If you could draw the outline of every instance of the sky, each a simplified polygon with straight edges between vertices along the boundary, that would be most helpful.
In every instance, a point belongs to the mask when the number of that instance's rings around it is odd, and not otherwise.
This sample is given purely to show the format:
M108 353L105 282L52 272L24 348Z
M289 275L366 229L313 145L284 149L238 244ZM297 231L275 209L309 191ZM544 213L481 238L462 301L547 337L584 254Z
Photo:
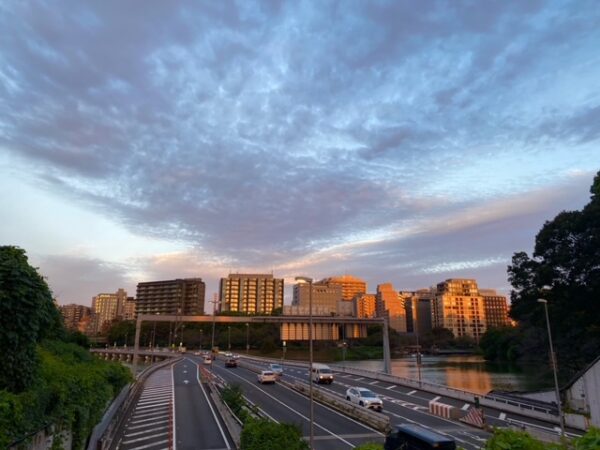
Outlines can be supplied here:
M0 244L21 246L48 282L59 303L91 304L92 295L124 288L133 296L137 282L199 276L207 283L207 299L218 290L218 279L232 272L272 273L291 286L294 276L323 277L350 274L363 278L373 293L379 283L391 282L399 291L424 288L449 278L474 278L484 287L510 293L506 270L515 251L532 251L538 229L562 210L578 210L589 201L589 188L600 165L600 12L597 1L274 1L121 2L37 1L1 1L0 6Z

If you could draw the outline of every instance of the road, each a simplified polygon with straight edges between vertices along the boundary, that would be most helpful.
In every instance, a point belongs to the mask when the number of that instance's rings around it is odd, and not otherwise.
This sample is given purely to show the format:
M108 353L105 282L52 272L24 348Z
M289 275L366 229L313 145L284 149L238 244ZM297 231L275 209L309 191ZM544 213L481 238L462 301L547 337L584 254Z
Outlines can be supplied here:
M270 385L262 385L257 382L256 374L244 368L225 368L220 360L213 364L212 370L227 382L239 384L242 388L247 399L261 408L264 413L275 421L296 424L300 427L305 438L309 438L309 402L306 396L302 395L291 389L277 383ZM383 434L338 412L315 402L314 407L314 446L316 450L338 450L346 448L350 449L367 442L383 442L384 438Z

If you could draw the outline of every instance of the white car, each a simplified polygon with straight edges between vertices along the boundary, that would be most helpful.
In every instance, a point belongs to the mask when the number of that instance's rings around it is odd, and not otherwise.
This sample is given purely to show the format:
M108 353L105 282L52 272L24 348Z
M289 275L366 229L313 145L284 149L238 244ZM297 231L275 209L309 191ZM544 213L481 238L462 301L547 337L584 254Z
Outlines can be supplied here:
M212 363L212 359L210 357L206 357L206 355L203 359L203 364L207 365L211 365Z
M277 378L274 372L267 370L262 370L258 375L258 382L262 384L269 383L275 383Z
M283 374L283 368L280 364L276 364L274 363L269 365L269 370L273 372L274 372L277 377L281 377Z
M383 409L383 403L381 399L374 393L368 389L360 387L350 387L346 392L346 399L349 401L373 410L380 411Z

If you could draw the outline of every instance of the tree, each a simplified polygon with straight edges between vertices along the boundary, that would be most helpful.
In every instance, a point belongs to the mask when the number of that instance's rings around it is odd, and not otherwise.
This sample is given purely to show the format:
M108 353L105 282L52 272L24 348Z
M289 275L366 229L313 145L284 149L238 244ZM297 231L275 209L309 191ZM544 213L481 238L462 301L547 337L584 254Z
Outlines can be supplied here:
M299 426L293 424L281 423L277 423L264 419L250 419L245 422L241 435L241 444L240 446L242 450L279 450L283 449L290 450L308 450L308 443L302 439L302 434Z
M24 250L11 246L1 246L0 251L0 347L3 353L0 369L0 389L6 388L10 391L17 393L23 391L32 383L38 362L36 358L36 344L44 338L62 336L64 331L61 316L53 301L51 292L43 278L29 263Z
M508 269L509 279L514 289L511 294L512 305L511 316L519 322L520 328L538 330L528 333L534 340L521 343L529 347L529 357L548 354L545 318L543 306L536 301L541 297L547 299L551 326L560 368L565 376L570 376L597 356L600 345L600 317L597 313L600 302L600 172L598 172L591 187L591 201L580 211L561 212L552 220L545 223L535 238L535 248L531 258L524 252L515 253ZM539 342L535 342L536 336L540 336Z

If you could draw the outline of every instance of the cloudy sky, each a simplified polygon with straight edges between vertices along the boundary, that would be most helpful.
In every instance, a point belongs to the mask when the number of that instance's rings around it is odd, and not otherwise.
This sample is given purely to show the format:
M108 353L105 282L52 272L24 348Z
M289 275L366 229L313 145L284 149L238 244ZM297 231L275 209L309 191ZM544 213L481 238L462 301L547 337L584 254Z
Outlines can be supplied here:
M91 296L124 287L133 295L136 282L198 275L206 280L208 296L217 291L218 278L234 271L270 272L291 282L295 275L322 277L347 273L365 278L371 292L383 281L405 290L425 287L451 277L474 277L485 287L509 291L506 270L513 252L532 249L533 239L542 224L562 210L580 209L589 199L589 187L600 166L600 9L596 0L558 1L248 1L161 2L157 1L35 2L5 0L0 3L0 138L1 243L22 246L47 279L60 303L91 303Z

